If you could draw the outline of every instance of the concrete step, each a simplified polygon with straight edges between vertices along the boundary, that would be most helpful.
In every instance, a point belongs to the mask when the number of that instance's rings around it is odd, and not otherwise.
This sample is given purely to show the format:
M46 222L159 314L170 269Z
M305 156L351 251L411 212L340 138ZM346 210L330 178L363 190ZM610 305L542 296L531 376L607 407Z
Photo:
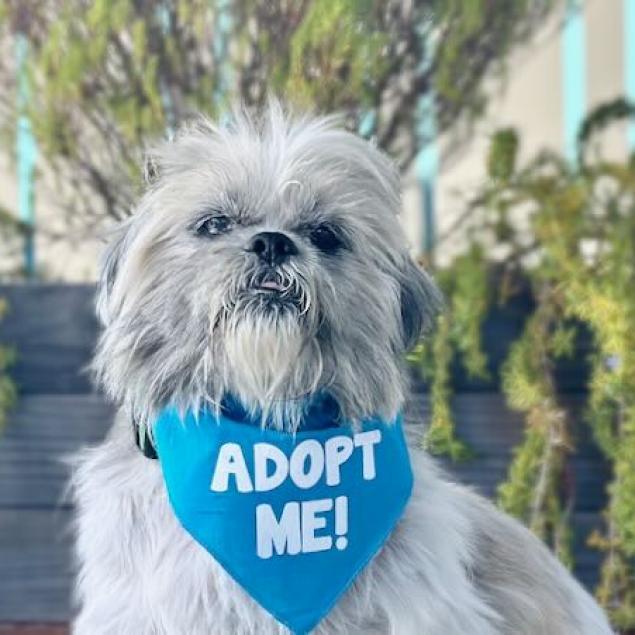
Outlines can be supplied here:
M16 407L9 415L8 424L0 439L0 508L55 508L65 504L63 495L67 479L67 469L61 459L83 446L95 442L103 437L112 420L113 410L100 396L92 394L75 395L25 395L20 397Z
M0 343L14 346L18 356L11 373L22 394L91 393L91 385L85 369L91 360L97 336L98 327L94 312L94 287L90 285L23 284L0 286L0 297L8 302L9 312L0 323Z

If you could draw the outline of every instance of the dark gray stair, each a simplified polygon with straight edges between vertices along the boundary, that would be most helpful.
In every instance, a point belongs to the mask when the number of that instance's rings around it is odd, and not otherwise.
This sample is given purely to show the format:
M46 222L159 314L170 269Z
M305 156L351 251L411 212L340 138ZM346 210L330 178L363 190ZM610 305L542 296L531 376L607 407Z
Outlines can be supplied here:
M20 398L17 408L10 414L10 421L0 441L0 509L40 508L67 506L69 502L64 500L63 495L68 478L68 469L63 462L63 457L70 455L80 447L94 442L102 438L112 418L112 409L98 395L25 395Z
M0 571L0 621L54 622L67 620L70 615L72 512L67 494L68 470L62 459L84 446L94 443L103 437L112 417L112 410L99 395L84 394L80 395L25 395L21 397L0 442Z
M12 369L12 375L22 394L85 394L91 392L91 386L86 368L90 362L96 341L97 323L94 313L94 287L90 285L71 285L28 284L0 286L0 296L8 301L9 313L0 323L0 342L13 344L16 348L17 360Z

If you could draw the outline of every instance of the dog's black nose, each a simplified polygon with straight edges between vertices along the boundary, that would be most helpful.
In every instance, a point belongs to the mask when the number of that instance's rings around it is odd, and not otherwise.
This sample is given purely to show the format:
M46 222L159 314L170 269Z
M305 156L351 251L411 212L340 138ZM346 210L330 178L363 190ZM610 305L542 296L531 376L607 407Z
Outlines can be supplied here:
M298 253L297 247L291 239L283 233L275 232L260 232L253 237L248 250L258 255L260 259L266 262L270 265L277 265L281 264L287 260L293 255Z

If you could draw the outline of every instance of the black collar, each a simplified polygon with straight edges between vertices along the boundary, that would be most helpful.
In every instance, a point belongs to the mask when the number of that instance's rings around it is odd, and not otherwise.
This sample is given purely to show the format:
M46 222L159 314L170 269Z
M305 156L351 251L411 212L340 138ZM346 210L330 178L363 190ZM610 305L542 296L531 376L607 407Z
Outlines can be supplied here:
M329 395L323 395L318 397L310 407L307 418L317 423L321 427L335 425L340 415L339 407L336 401ZM133 414L131 418L133 432L135 443L143 455L149 459L158 459L158 455L150 437L146 432L142 437L141 428L138 424ZM247 420L249 416L246 410L241 406L237 400L227 396L223 401L221 407L224 413L234 420L238 421Z
M149 459L158 459L158 456L155 447L147 433L143 435L143 441L141 437L141 428L132 417L132 426L135 443L138 448L145 457Z

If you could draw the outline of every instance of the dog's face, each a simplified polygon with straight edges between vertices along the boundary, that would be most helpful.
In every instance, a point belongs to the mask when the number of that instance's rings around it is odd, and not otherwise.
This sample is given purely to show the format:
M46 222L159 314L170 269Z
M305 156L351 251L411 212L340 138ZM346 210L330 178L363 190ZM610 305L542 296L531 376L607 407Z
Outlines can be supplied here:
M429 323L439 301L431 281L411 260L396 216L399 205L399 178L388 160L369 144L323 120L289 120L275 106L258 123L242 116L221 129L207 124L184 131L176 140L158 149L151 159L156 176L132 217L119 231L105 259L98 308L105 327L95 365L99 375L112 395L144 418L168 402L197 409L205 401L215 403L230 392L252 411L296 426L308 395L327 390L339 404L345 418L357 420L369 415L394 416L403 399L402 355Z

